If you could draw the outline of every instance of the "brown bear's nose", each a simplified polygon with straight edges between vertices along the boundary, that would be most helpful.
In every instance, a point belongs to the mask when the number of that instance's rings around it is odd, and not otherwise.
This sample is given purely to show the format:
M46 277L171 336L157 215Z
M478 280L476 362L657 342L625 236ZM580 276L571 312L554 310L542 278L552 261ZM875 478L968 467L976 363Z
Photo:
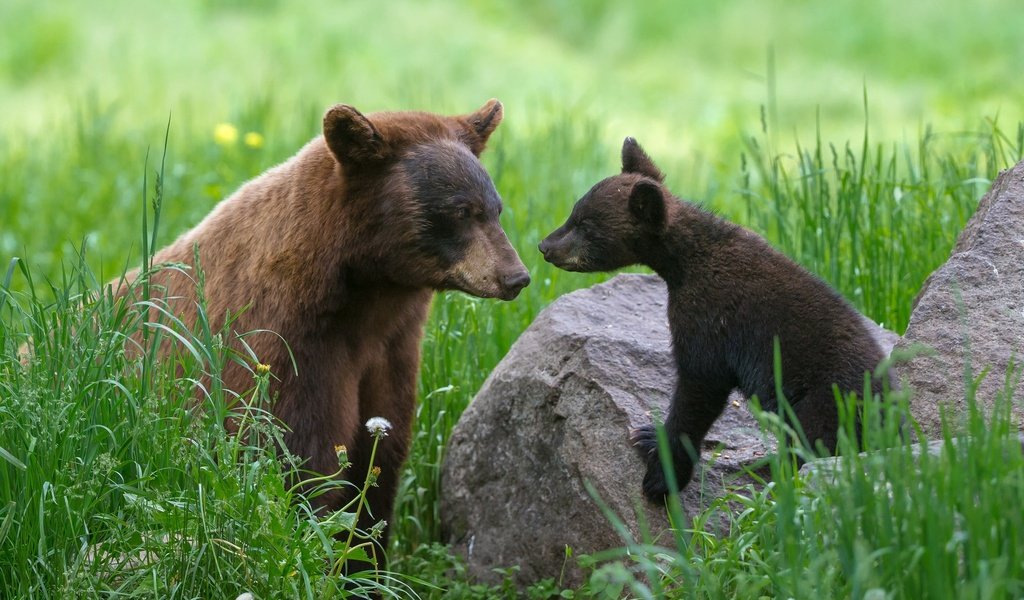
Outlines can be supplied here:
M525 270L514 272L514 273L503 275L501 282L503 286L513 297L529 284L531 279L529 273Z

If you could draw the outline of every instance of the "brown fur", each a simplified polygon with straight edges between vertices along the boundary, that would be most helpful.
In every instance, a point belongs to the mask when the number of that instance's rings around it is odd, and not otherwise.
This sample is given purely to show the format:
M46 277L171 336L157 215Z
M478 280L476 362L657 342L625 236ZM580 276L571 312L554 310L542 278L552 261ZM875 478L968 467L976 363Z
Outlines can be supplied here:
M677 388L665 424L679 487L684 487L692 475L694 459L685 447L691 446L699 458L703 437L722 412L730 392L738 387L747 397L757 395L766 411L777 409L773 348L776 336L781 346L782 388L808 440L833 453L837 442L839 421L833 383L844 393L863 391L865 373L871 373L885 356L854 308L824 282L770 246L762 237L673 196L662 183L663 174L631 137L623 145L623 173L599 182L576 204L567 222L539 245L547 261L572 271L607 271L638 263L651 267L667 283L669 298L668 317L678 374ZM658 455L654 427L644 427L633 438L648 464L643 489L652 500L661 500L668 490ZM882 393L881 381L872 379L872 393Z
M350 106L336 105L324 115L324 135L314 139L289 160L249 182L215 208L201 223L155 255L154 263L193 263L193 247L198 246L212 326L219 329L227 312L245 309L231 328L236 334L267 329L244 339L276 377L270 392L278 396L272 411L291 428L285 439L290 452L308 460L305 467L321 474L337 471L336 445L346 445L353 465L345 475L358 483L365 477L371 440L363 426L369 417L385 417L394 427L378 448L376 463L383 470L368 498L372 517L360 521L364 528L377 519L390 519L401 465L407 455L412 435L421 339L434 289L460 289L476 296L512 299L530 278L497 221L501 201L477 158L502 117L502 105L493 100L473 114L456 118L417 112L378 113L365 116ZM191 326L197 318L196 290L192 275L165 268L152 275L152 286L165 290L169 308ZM246 368L232 363L223 371L224 387L239 392L252 387L252 375ZM318 505L338 509L349 497L337 491L317 498ZM295 357L294 369L285 342Z

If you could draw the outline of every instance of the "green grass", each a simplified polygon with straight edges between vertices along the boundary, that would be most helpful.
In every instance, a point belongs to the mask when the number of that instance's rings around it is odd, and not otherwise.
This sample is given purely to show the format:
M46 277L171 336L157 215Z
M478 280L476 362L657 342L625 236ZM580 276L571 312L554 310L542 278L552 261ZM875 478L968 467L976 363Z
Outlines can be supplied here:
M625 589L634 597L708 598L1009 598L1024 594L1024 559L1019 542L1024 534L1024 518L1019 511L1006 509L1024 501L1024 458L1019 433L1010 412L1022 372L1012 365L1002 376L1003 388L992 414L983 414L974 402L974 389L981 374L967 374L968 425L958 438L947 427L930 452L919 452L896 428L903 419L913 429L905 394L893 394L887 427L870 421L861 440L854 442L850 427L840 441L842 460L824 462L813 472L795 477L787 444L792 432L784 432L774 415L759 415L764 426L777 431L781 452L771 460L772 483L762 490L740 489L722 498L708 511L682 526L676 539L626 540L626 546L599 557L608 562L594 571L589 589L608 597L617 597ZM728 535L714 535L717 517L723 516ZM859 455L859 448L885 449Z
M901 334L906 327L915 295L928 274L945 260L953 243L997 172L1024 158L1024 122L1007 132L991 121L982 130L968 134L942 135L926 127L914 144L872 143L866 128L860 142L840 144L823 142L820 131L808 146L795 139L791 149L779 150L771 135L749 138L740 169L739 193L746 205L730 211L735 220L743 222L772 240L780 249L834 285L864 313Z
M211 395L210 412L193 410L187 374L215 373L224 356L211 332L189 334L197 355L182 355L176 365L137 364L117 350L132 322L114 303L94 295L100 284L143 262L142 209L154 195L155 172L162 172L160 222L152 243L161 246L195 223L237 185L288 157L314 135L325 107L341 100L366 110L411 108L468 113L492 96L504 100L507 115L483 160L506 204L503 223L534 281L513 304L478 300L454 293L438 295L425 336L416 435L402 484L390 556L397 571L426 581L403 580L422 597L515 597L510 580L495 588L473 586L439 542L438 471L450 430L484 379L539 311L560 295L605 278L560 272L541 260L535 246L594 182L617 171L621 138L634 134L664 169L671 189L750 227L836 286L866 314L897 331L905 329L913 296L932 269L941 264L988 183L1024 151L1020 44L1024 13L1007 0L979 3L783 2L519 3L352 3L203 0L175 3L44 4L10 0L0 22L0 157L0 398L0 597L98 596L229 597L247 588L262 597L324 597L333 592L324 567L347 551L326 541L334 523L316 523L281 481L289 466L272 459L273 423L259 413L248 418L263 435L248 440L225 435L218 415L230 409L222 391ZM732 516L734 532L667 549L664 586L683 595L696 571L707 597L739 595L859 596L875 585L900 597L985 596L985 581L1019 596L1020 556L1011 552L1001 564L987 553L1022 529L995 507L1020 505L1017 457L997 465L993 448L1008 448L1000 429L938 457L916 474L897 466L858 480L853 470L827 494L780 482ZM584 596L629 583L636 563L601 566ZM946 555L946 528L925 540L925 524L954 515L970 535ZM883 521L879 480L905 490L911 500ZM168 557L159 567L129 570L110 561L146 550ZM16 347L30 335L41 342L32 371L19 367ZM220 122L236 126L239 140L218 144L213 131ZM86 562L84 549L101 542L109 560ZM922 570L902 588L892 579L909 564ZM530 593L541 598L558 585L540 581ZM157 160L170 119L166 165ZM829 522L835 508L848 507L849 519ZM977 510L967 501L970 484L980 490ZM1006 532L985 547L986 527ZM244 144L247 132L260 133L263 144ZM825 535L826 525L843 532L841 541Z
M364 580L336 576L346 557L366 557L373 541L352 529L360 506L351 506L327 519L314 518L303 499L285 485L296 467L278 458L282 430L267 411L269 374L256 371L244 406L218 383L220 372L229 357L218 333L201 320L191 331L170 317L142 324L136 311L98 290L84 260L72 264L44 298L9 293L9 283L16 267L28 278L32 272L12 261L0 293L0 416L0 591L8 598L160 597L165 598L233 597L247 590L261 597L339 598L339 586L369 589L385 584L398 592L406 588L401 582ZM168 335L181 339L181 351L158 362L152 350ZM29 367L21 364L16 348L29 334L36 341ZM228 417L238 426L238 435L230 435L223 425ZM132 342L124 337L142 327L146 334ZM123 350L127 346L148 348L144 356ZM202 404L194 403L193 389L202 385Z

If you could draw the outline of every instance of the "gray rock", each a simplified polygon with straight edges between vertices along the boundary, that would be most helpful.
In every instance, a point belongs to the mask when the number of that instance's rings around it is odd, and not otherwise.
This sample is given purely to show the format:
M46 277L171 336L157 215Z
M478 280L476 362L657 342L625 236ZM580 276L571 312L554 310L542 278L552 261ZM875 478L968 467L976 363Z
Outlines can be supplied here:
M836 456L816 459L808 462L801 466L799 474L806 484L813 486L825 486L834 484L843 472L843 462L845 458L841 456ZM939 457L946 448L946 440L938 439L920 443L911 444L909 450L915 465L922 454L926 453L933 457ZM860 458L874 461L887 461L893 458L901 460L905 450L901 447L860 454ZM952 438L950 442L954 448L959 446L964 438ZM1024 451L1024 433L1018 433L1017 437ZM873 464L882 464L877 462Z
M904 338L896 347L919 355L896 368L900 378L912 389L911 412L929 438L941 435L941 410L948 411L955 432L962 431L962 422L967 412L965 397L965 365L967 356L975 378L986 367L992 369L978 390L977 401L989 411L1003 388L1005 375L1012 355L1020 364L1024 347L1024 161L998 177L961 234L948 262L930 275L918 296ZM1024 422L1024 413L1018 403L1012 414L1018 429ZM934 352L931 356L920 354L921 348Z
M901 336L880 326L871 319L863 315L860 315L864 324L869 330L877 344L879 345L886 356L890 355L895 347L901 341Z
M651 410L663 416L667 410L675 378L666 313L667 292L664 283L655 276L619 275L609 282L563 296L542 312L492 373L453 431L442 473L441 514L447 540L466 557L471 573L481 580L495 580L492 568L519 565L521 582L561 576L567 585L581 582L574 563L565 559L566 545L577 555L618 547L624 544L583 484L589 481L602 501L623 520L632 537L639 539L643 520L657 538L668 526L663 510L643 500L640 489L645 466L630 446L629 430L651 422ZM706 438L701 468L683 494L683 508L691 517L721 495L725 484L741 485L754 482L743 470L775 449L760 431L743 398L736 393ZM882 338L887 333L874 326Z

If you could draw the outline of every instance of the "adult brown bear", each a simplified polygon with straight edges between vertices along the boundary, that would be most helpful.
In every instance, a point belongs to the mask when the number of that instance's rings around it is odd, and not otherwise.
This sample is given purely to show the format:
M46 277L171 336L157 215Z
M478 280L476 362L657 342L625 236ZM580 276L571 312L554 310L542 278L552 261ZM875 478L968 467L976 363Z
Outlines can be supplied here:
M587 272L612 270L634 264L648 265L666 282L668 290L668 318L678 375L676 390L665 423L676 479L681 488L689 481L706 432L723 411L730 392L738 387L748 398L756 394L767 411L777 410L773 341L780 340L783 392L807 439L834 453L838 439L839 417L833 385L845 394L864 391L865 374L873 372L885 355L854 308L824 282L769 245L761 236L673 196L663 184L664 176L632 137L625 140L622 151L622 173L599 182L576 203L567 222L542 241L539 247L546 260L565 270ZM642 489L651 500L661 501L669 490L659 457L654 426L647 426L634 433L634 441L648 465ZM871 378L872 394L883 393L882 380Z
M503 203L478 158L503 115L502 105L493 99L471 115L449 117L421 112L386 112L364 115L347 104L330 107L323 120L323 135L312 140L293 157L249 182L220 204L201 223L155 255L153 262L192 265L195 247L205 276L206 311L213 327L222 327L227 312L244 309L231 326L233 335L263 330L244 341L272 371L273 412L291 429L284 437L290 452L306 460L305 469L328 474L337 471L336 446L346 445L352 465L344 476L360 483L367 476L371 440L364 424L372 416L387 419L393 427L377 451L375 462L382 469L368 496L369 515L360 521L362 528L391 515L401 466L410 446L423 329L434 290L457 289L476 296L512 300L529 282L529 275L498 222ZM151 275L152 293L187 325L196 323L197 307L194 273L167 267ZM253 385L251 371L232 363L223 372L223 386L240 393ZM336 510L350 498L344 491L335 490L314 500L319 506Z

